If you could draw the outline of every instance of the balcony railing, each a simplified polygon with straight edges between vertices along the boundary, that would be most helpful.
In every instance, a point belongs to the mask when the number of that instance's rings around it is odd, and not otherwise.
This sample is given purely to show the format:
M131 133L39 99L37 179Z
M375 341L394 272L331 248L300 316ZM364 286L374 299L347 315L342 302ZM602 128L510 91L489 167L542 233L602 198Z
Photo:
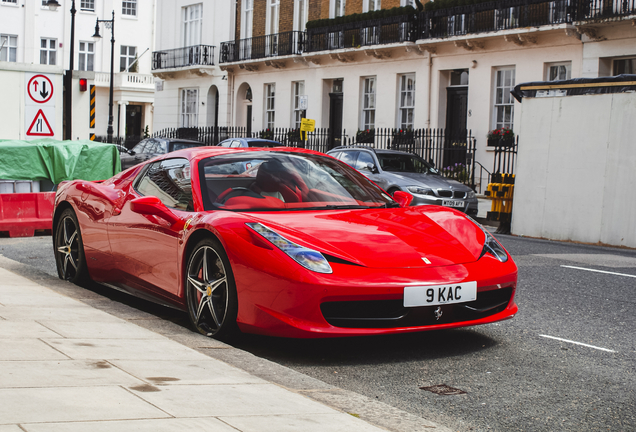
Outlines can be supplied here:
M311 52L377 45L410 41L415 41L416 35L416 21L414 15L401 15L397 16L348 23L318 28L311 28L307 30L307 51Z
M224 63L265 58L289 55L300 54L304 51L305 37L305 32L291 31L281 33L226 42L221 43L221 49L219 63Z
M309 29L305 32L289 32L221 43L220 63L233 62L312 52L354 48L420 40L452 37L489 32L580 22L636 16L636 0L497 0L488 2L424 12L413 15L402 15Z
M129 72L120 72L114 74L114 88L132 88L148 90L154 90L154 76L151 74L144 74ZM96 72L94 82L97 87L108 87L110 84L110 74L105 72Z
M192 66L214 66L214 46L204 45L195 45L192 46L168 50L157 51L153 52L152 70L156 70L178 68Z

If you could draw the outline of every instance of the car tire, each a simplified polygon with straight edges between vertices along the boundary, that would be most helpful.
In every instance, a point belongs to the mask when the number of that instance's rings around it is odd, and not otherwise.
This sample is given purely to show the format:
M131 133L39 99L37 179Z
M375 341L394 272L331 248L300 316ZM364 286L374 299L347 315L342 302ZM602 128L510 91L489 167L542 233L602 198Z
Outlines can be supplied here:
M198 332L207 336L222 340L228 340L234 338L239 333L237 323L238 302L235 282L228 258L220 243L213 238L206 238L197 243L188 257L184 282L186 293L186 304L191 323Z
M69 281L76 284L80 284L90 280L87 268L82 236L77 217L73 209L68 208L63 211L61 215L55 231L54 244L54 248L57 271L60 279Z

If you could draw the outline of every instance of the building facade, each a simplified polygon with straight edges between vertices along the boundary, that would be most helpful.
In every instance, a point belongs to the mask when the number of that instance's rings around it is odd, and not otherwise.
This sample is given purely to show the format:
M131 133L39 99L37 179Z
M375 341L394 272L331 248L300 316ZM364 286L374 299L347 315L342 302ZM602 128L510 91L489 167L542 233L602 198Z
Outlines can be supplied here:
M108 123L111 56L111 30L103 24L98 25L101 38L92 38L96 30L96 20L110 20L114 11L113 102L113 132L116 137L138 137L143 135L146 128L151 132L153 123L154 79L151 73L151 54L153 50L154 38L155 0L58 0L59 6L54 10L47 5L47 0L0 0L0 63L6 62L7 69L16 69L16 65L23 64L18 69L28 70L31 65L46 65L60 72L69 69L70 63L71 7L75 4L74 45L74 68L73 97L73 124L71 138L76 139L89 139L92 135L106 136ZM10 136L1 136L5 138L24 139L25 130L17 130ZM85 90L79 87L79 76L87 79ZM90 96L91 86L95 86L94 98Z

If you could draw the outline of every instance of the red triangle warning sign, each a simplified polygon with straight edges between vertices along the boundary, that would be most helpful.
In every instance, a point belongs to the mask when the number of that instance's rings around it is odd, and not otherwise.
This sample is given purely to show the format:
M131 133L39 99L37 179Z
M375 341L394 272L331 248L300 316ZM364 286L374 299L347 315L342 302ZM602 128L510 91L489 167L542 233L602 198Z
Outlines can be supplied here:
M54 136L54 132L47 119L42 109L39 109L33 120L26 133L27 136Z

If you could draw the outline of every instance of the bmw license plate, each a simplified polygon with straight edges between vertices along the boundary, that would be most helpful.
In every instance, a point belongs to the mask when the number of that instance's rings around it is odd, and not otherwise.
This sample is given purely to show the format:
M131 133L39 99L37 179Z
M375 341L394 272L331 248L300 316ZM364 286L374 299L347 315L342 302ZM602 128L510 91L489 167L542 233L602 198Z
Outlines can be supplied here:
M418 286L410 286L404 288L404 307L416 307L468 302L476 300L477 296L477 285L476 281L444 285Z
M464 206L464 202L459 200L443 200L442 206L454 207L462 207Z

